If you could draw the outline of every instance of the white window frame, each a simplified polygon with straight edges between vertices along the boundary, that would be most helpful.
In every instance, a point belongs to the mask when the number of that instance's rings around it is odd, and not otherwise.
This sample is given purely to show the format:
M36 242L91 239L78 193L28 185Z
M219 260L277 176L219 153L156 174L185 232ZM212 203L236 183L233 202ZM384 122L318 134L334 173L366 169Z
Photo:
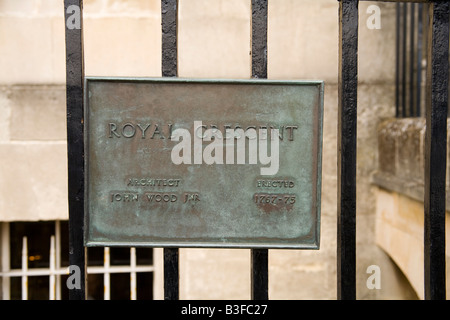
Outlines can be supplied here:
M22 300L28 300L28 277L37 276L49 276L49 300L61 300L61 288L67 284L61 282L61 275L69 275L69 267L61 267L61 243L60 220L55 221L55 235L51 237L49 245L50 255L49 268L28 268L28 245L26 235L22 240L22 264L20 269L10 269L10 233L9 222L0 222L1 226L1 246L0 250L1 256L1 272L2 300L10 300L10 281L11 277L20 277L22 280ZM153 249L154 253L153 257L154 265L136 265L136 248L130 248L130 265L110 265L110 247L104 247L104 262L103 266L87 266L87 274L103 274L104 282L104 300L109 300L111 293L110 275L117 273L130 273L130 300L137 300L137 272L149 272L153 273L153 295L154 299L160 299L162 292L158 288L161 282L162 266L156 262L161 254L162 249Z

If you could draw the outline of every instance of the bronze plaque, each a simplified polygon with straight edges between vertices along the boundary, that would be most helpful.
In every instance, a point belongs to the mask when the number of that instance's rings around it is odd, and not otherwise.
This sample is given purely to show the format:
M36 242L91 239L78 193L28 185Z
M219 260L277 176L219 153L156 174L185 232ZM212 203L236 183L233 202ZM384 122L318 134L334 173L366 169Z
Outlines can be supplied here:
M142 79L114 78L87 78L85 90L85 179L85 245L90 246L206 247L251 248L290 248L319 249L320 235L321 160L323 108L323 81L227 80L200 80L173 78Z

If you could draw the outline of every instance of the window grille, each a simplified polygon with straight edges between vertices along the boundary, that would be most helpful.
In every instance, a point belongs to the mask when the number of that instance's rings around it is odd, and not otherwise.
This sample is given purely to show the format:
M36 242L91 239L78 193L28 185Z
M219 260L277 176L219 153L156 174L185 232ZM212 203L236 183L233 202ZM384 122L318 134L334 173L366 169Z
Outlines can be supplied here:
M2 300L55 300L68 299L68 289L66 283L69 276L69 266L67 254L68 250L68 238L65 234L67 227L67 221L49 221L45 222L1 222L1 270ZM88 249L88 263L87 268L88 280L88 299L129 299L133 300L144 299L153 299L153 278L154 274L153 255L153 249L147 248L119 248L97 247Z

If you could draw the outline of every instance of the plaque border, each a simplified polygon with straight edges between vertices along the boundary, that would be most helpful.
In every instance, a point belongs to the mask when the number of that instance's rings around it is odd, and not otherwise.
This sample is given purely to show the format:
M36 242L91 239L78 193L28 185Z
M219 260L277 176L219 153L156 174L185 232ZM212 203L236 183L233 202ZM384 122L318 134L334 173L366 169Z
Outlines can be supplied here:
M84 93L83 128L84 152L84 216L83 239L85 247L137 247L160 248L207 248L270 249L305 249L320 250L321 207L322 165L323 133L324 93L324 80L283 80L261 79L224 79L202 78L158 77L118 77L84 76ZM249 241L245 243L232 242L206 241L202 242L198 241L203 239L191 238L186 240L178 239L175 241L137 241L133 242L111 241L94 241L89 239L89 120L89 82L121 82L154 83L218 84L259 85L307 85L319 87L319 96L318 107L314 115L317 119L314 129L314 135L317 139L317 143L314 143L313 161L316 165L313 168L313 181L317 181L313 188L314 199L311 201L315 207L315 221L314 240L309 243L295 243L284 240L279 242L269 241L265 243Z

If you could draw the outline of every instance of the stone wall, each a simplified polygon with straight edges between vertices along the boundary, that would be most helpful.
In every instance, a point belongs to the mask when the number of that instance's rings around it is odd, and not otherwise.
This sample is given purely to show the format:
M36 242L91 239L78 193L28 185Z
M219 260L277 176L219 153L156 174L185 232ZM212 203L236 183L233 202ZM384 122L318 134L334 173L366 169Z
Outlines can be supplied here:
M424 195L424 178L425 118L407 118L405 119L388 119L379 124L378 135L379 163L378 170L373 176L373 183L379 187L377 191L376 228L376 243L385 250L405 274L419 298L423 299L424 295ZM446 247L447 275L450 274L448 263L450 259L449 238L446 236ZM450 230L449 212L447 212L446 223L446 231ZM449 281L447 276L447 294L450 293ZM447 194L447 209L449 202L449 198ZM449 179L447 177L447 189Z

